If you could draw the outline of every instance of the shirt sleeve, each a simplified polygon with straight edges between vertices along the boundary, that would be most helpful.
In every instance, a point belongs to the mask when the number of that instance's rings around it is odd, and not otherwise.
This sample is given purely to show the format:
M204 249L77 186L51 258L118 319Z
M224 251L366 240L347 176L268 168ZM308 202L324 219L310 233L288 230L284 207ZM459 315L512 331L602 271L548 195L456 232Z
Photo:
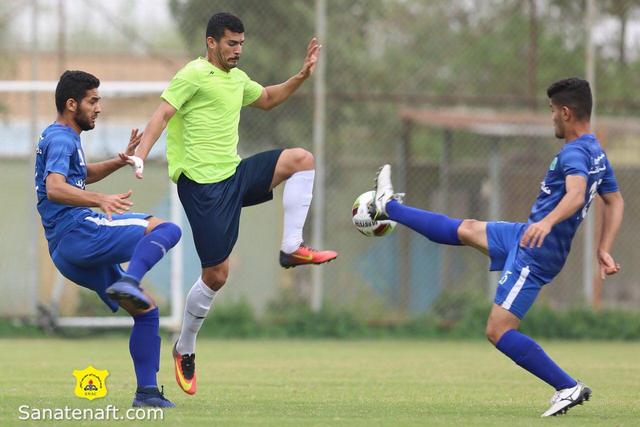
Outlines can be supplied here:
M613 169L607 160L606 164L605 162L606 168L603 178L602 177L602 182L598 188L598 194L604 194L619 191L619 187Z
M564 176L577 175L581 175L588 179L588 174L590 163L590 159L589 155L580 149L572 148L567 148L561 153L559 157L561 170Z
M48 145L44 154L45 156L45 164L43 180L51 173L57 173L67 177L69 172L71 158L76 149L75 142L66 139L58 138L51 141Z
M243 96L243 106L249 105L256 101L262 94L263 86L247 77L247 79L245 82Z
M178 110L190 99L194 96L198 89L198 85L193 77L189 75L189 72L183 68L173 78L170 82L168 87L161 93L161 98Z

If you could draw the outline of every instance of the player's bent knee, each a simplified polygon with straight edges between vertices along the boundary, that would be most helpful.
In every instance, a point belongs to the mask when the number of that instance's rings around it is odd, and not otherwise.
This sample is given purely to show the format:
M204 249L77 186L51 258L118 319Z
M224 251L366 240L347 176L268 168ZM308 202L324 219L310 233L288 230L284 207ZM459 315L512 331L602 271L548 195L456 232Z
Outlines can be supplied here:
M464 219L458 228L458 236L461 241L465 241L472 240L475 235L477 234L478 230L478 225L479 221L472 219Z
M154 230L157 226L165 222L163 219L153 216L151 216L147 218L148 223L147 227L145 231L145 234L147 234Z
M315 160L313 154L306 150L302 148L294 148L290 150L292 168L294 172L298 171L314 169L315 165Z
M495 346L499 339L497 331L491 324L487 324L485 332L485 335L488 341L490 341Z
M310 170L315 168L315 159L312 153L306 150L302 149L299 149L302 151L301 158L299 163L301 167L300 171L301 170Z
M163 241L166 251L172 248L178 243L182 236L182 231L179 226L172 222L164 222L163 220L157 219L158 221L150 222L145 231L147 235L153 231L159 232L162 231Z
M486 338L495 346L505 332L513 328L512 326L498 322L488 321L485 332Z
M486 234L486 222L473 219L464 219L457 230L459 240L465 245L479 249L486 253L488 244Z
M218 291L223 287L226 282L228 275L228 271L223 271L217 270L219 271L213 270L215 271L208 271L202 274L202 280L208 287L214 291Z

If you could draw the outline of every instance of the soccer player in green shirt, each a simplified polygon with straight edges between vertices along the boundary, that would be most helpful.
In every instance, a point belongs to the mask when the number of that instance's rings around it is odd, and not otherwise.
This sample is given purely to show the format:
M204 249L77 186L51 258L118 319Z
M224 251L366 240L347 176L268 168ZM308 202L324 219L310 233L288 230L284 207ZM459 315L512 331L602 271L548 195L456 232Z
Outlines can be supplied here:
M179 70L161 96L162 100L146 127L141 142L132 159L136 162L136 177L142 178L144 160L164 129L168 125L167 148L166 152L170 178L177 183L179 196L192 229L195 246L201 261L202 273L187 295L181 332L173 350L176 379L180 387L188 394L196 393L195 356L195 338L212 304L217 291L226 283L229 267L229 256L237 239L241 208L272 200L272 189L286 180L283 196L284 229L279 261L282 267L287 268L308 264L320 264L336 259L335 251L317 251L303 245L302 232L311 200L314 177L314 156L303 148L270 150L241 160L237 151L240 110L244 105L269 110L282 103L313 73L321 47L315 38L310 41L302 68L299 72L281 84L265 87L253 81L237 67L244 40L244 27L240 18L228 13L217 13L209 20L206 31L207 57L195 59Z

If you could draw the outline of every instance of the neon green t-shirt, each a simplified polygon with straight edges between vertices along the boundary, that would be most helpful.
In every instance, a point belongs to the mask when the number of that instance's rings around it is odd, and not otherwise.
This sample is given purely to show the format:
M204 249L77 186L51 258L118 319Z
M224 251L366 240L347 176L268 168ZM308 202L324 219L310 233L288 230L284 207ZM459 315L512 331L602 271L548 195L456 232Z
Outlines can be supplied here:
M227 73L211 64L206 58L201 57L190 62L178 71L160 97L174 107L177 111L168 124L167 148L166 153L170 178L176 183L182 172L192 180L202 184L219 182L233 175L240 160L237 150L240 113L241 108L254 102L260 97L263 87L249 78L245 73L237 68L233 68Z

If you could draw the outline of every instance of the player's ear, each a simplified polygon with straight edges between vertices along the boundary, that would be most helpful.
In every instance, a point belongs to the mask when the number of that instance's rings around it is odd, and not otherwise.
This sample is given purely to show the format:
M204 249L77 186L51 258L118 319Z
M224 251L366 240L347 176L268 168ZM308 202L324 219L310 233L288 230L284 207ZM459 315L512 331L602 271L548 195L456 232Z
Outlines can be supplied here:
M76 112L78 107L78 104L76 100L72 98L68 98L65 104L66 109L72 112Z
M217 44L216 40L212 37L210 36L206 38L206 42L207 46L209 49L213 49L216 48Z
M573 113L569 107L567 106L562 106L560 111L561 117L563 120L564 121L570 121L572 117Z

